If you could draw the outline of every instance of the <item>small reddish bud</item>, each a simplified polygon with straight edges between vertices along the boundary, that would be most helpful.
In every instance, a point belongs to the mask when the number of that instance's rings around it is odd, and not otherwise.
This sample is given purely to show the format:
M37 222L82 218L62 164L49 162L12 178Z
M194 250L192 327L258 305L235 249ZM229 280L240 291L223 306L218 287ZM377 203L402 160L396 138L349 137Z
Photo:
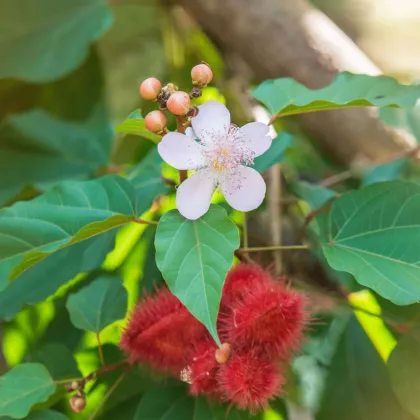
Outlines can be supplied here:
M274 398L279 395L282 391L281 387L284 382L284 378L275 363L271 362L265 358L257 355L251 352L240 354L233 354L229 362L225 365L221 365L218 376L219 384L219 389L225 400L237 405L238 409L247 409L252 412L256 412L261 408L266 408L270 399Z
M202 87L206 85L212 81L213 75L211 68L206 64L201 64L193 67L191 73L192 80L194 85L197 85Z
M79 387L79 383L78 381L74 381L65 385L65 390L68 392L74 391L78 389Z
M142 97L146 100L152 101L156 100L161 91L162 87L161 82L157 79L152 77L145 80L144 80L140 86L140 93Z
M191 385L190 390L192 395L206 394L211 395L217 394L217 388L218 384L217 379L217 374L220 366L217 362L214 356L217 346L212 339L206 339L197 344L190 368L190 379Z
M162 112L158 110L154 110L147 114L145 118L145 125L148 130L154 133L159 133L164 131L167 125L167 119L163 112Z
M191 103L189 95L186 92L180 91L171 94L167 102L167 107L169 111L175 115L185 115L189 110L191 106Z
M79 413L81 412L85 409L86 405L86 398L82 395L77 394L71 397L69 402L71 408L74 413Z
M215 358L218 364L226 364L229 360L231 356L232 352L232 346L228 343L223 343L221 347L221 348L216 349L215 354Z
M167 289L163 288L158 291L154 297L146 296L137 306L131 316L121 339L120 346L133 362L145 363L155 369L162 371L169 371L178 377L181 371L190 364L195 350L194 344L208 334L204 325L191 315L183 304Z

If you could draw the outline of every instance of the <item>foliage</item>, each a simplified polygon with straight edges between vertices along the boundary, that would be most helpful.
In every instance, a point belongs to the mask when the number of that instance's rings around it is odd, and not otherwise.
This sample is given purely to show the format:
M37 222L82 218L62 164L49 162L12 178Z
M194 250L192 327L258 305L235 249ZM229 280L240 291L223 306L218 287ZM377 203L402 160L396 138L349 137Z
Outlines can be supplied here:
M150 75L174 81L183 89L190 81L191 67L204 58L212 66L217 88L198 82L191 93L193 106L216 100L227 103L232 115L249 115L243 100L229 92L221 55L203 32L177 11L139 0L130 5L100 0L29 1L2 1L0 50L0 418L37 420L96 419L287 420L291 406L300 406L318 420L420 419L419 389L420 237L420 189L414 140L420 141L419 85L407 85L387 76L339 73L329 85L314 91L289 78L263 81L251 94L269 110L276 134L269 149L248 164L269 180L266 203L245 217L216 192L208 213L196 220L185 219L176 208L176 195L186 175L165 164L157 149L162 137L146 128L146 113L155 108L165 109L173 87L165 87L155 103L138 100L137 84ZM339 166L299 126L279 117L356 107L378 107L380 121L411 136L413 149L337 174ZM153 337L154 361L160 353L188 355L188 366L177 366L176 379L161 378L152 364L130 365L121 336L137 321L145 329L142 338L146 353ZM233 263L255 260L270 271L279 265L272 251L281 251L286 274L278 284L262 289L257 276L269 276L264 270L241 277L234 289L228 284ZM168 129L180 135L201 114L191 107L187 115L168 115ZM294 312L291 296L301 296L296 289L285 293L282 288L304 289L308 308ZM282 197L275 196L271 168L282 164ZM222 404L206 398L210 393L203 378L220 384ZM301 343L300 331L308 317L306 343L292 364L287 363ZM184 382L198 381L207 391L191 394ZM273 348L283 356L279 367L265 357ZM276 398L265 407L266 397L254 400L249 388ZM152 317L158 316L165 340L156 335ZM167 319L172 307L177 311L176 328ZM192 324L207 340L192 340ZM271 246L281 228L284 245ZM225 160L214 160L213 170L224 170ZM279 203L282 217L273 220L273 210ZM290 319L299 325L299 333L292 334ZM254 417L240 406L258 410ZM242 344L230 354L232 342ZM77 404L88 404L80 415ZM132 310L141 297L141 309ZM257 355L247 350L260 346ZM277 382L268 380L275 370ZM165 347L171 341L182 345Z

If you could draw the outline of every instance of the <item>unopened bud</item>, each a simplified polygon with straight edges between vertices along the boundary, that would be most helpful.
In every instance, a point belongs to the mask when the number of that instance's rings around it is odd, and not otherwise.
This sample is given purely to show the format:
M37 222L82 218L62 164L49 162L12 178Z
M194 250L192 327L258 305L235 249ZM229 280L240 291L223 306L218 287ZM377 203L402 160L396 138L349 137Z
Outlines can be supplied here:
M169 111L175 115L183 115L187 113L191 107L191 103L189 95L185 92L181 91L176 92L172 93L167 102L167 107Z
M220 364L226 364L229 360L232 352L232 348L230 344L228 343L223 343L221 347L217 349L216 348L215 355L216 361Z
M142 97L146 100L152 101L156 100L161 91L162 88L161 83L158 79L152 77L145 80L144 80L140 86L140 93Z
M191 71L191 75L194 86L195 85L201 86L201 87L206 85L212 81L213 75L211 68L206 64L201 64L193 67Z
M86 405L86 399L84 396L76 394L70 398L70 406L73 412L75 413L79 413L83 411L85 409Z
M163 112L162 112L158 110L154 110L147 114L145 118L145 125L147 129L148 130L154 133L158 133L163 132L167 125L167 119Z
M69 392L77 390L79 387L79 383L78 381L74 381L65 385L65 390Z

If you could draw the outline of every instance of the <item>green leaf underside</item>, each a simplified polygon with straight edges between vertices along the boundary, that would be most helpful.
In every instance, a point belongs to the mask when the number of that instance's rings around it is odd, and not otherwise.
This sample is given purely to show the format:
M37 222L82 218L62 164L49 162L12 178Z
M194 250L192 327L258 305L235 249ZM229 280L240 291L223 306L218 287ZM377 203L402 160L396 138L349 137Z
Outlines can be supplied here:
M64 182L43 195L29 202L21 202L0 211L0 274L8 277L11 267L16 264L10 277L13 279L56 250L79 242L103 233L129 222L136 217L135 198L135 193L133 188L127 180L115 175L110 175L99 179L83 182Z
M390 385L385 365L356 318L352 317L345 330L340 340L330 366L323 397L319 411L316 416L316 420L370 420L374 419L387 420L414 420L400 405Z
M73 70L87 57L91 43L97 39L112 23L112 14L105 0L63 0L59 2L52 0L39 0L35 2L28 0L15 0L11 2L3 2L0 18L0 25L3 29L0 50L0 60L2 64L0 72L0 78L13 77L34 82L43 82L59 78Z
M76 293L69 296L66 306L70 314L70 319L75 326L80 329L93 332L98 333L106 327L116 321L124 318L127 311L127 301L128 297L127 290L123 287L121 278L115 277L100 277Z
M399 305L407 305L420 300L420 249L418 245L420 236L420 185L402 181L391 181L371 185L344 195L336 199L325 223L319 218L323 236L322 242L323 250L328 262L335 270L351 272L359 283L372 289L385 298Z
M337 195L335 191L319 185L314 185L304 181L301 181L294 184L293 188L297 195L308 203L312 209L317 209L323 206Z
M418 326L400 338L397 345L391 354L388 365L392 386L402 405L418 419L420 419L420 407L419 402L420 384L419 380L420 374L420 361L419 357L420 351L420 332Z
M321 89L313 90L309 89L292 79L284 78L273 80L268 80L260 84L252 93L255 98L261 102L274 114L284 116L333 109L367 106L413 108L420 95L420 85L407 86L399 84L395 79L385 76L371 76L344 72L337 75L330 85Z
M400 178L408 163L407 159L401 159L385 164L375 166L371 168L364 174L363 179L363 185L369 185L374 183L394 180Z
M26 363L17 366L0 378L0 415L5 416L9 416L16 419L20 419L27 416L32 406L37 403L44 402L55 392L56 386L44 365L33 363Z
M132 112L129 117L115 128L116 132L121 134L128 135L135 135L143 137L157 144L161 140L161 136L151 132L146 129L144 120L139 110Z
M203 323L216 341L220 345L216 329L216 323L222 289L227 272L232 265L234 252L239 246L239 235L237 227L228 217L225 209L219 206L211 206L208 212L201 218L195 221L185 219L175 210L168 212L162 217L158 226L155 240L157 265L170 289L199 321Z
M254 163L253 168L260 172L264 172L265 171L274 165L280 162L284 157L286 151L292 144L292 135L288 133L282 133L274 139L270 148L262 155L254 159Z
M53 410L44 410L40 411L36 411L30 414L25 420L68 420L68 417L61 413Z
M80 273L88 272L99 267L102 263L105 257L113 248L116 231L114 230L75 244L72 246L59 249L55 252L47 255L36 264L29 269L24 271L0 293L0 319L9 320L13 318L19 311L24 304L34 304L42 301L56 292L57 289L76 276Z

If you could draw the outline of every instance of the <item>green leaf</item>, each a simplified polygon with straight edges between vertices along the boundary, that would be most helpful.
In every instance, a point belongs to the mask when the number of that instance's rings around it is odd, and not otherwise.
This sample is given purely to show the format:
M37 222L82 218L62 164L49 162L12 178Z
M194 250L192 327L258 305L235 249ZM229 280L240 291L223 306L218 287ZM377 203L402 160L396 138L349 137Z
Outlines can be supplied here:
M122 283L122 279L115 277L100 277L77 292L69 296L66 306L70 314L70 319L75 326L80 329L93 332L98 333L106 327L116 321L124 318L127 311L127 306L128 294Z
M138 109L132 112L123 123L119 124L116 128L116 132L121 134L128 135L135 135L143 137L157 144L161 140L161 136L158 135L147 130L145 126L144 118L142 117L141 110Z
M388 379L386 367L384 363L356 319L352 317L341 338L331 363L321 404L316 420L370 420L374 419L387 420L413 420L411 416L403 410L392 390Z
M127 176L136 191L136 201L138 210L138 214L141 214L149 209L156 198L168 192L168 190L162 180L162 166L163 162L158 152L156 146L148 152L148 153L141 162L133 167Z
M16 419L20 419L27 416L32 406L40 402L44 402L55 392L56 386L44 365L33 363L26 363L17 366L0 378L0 416L9 416Z
M87 272L97 268L102 264L105 257L111 250L114 243L116 231L110 231L99 236L88 239L69 247L62 248L40 260L29 269L24 271L0 293L0 319L9 320L14 317L24 304L34 304L42 301L51 295L55 293L58 288L82 272Z
M420 351L420 331L417 327L405 334L404 334L391 354L388 365L392 386L402 405L419 420L420 418L420 409L419 400L420 384L419 380L420 374L420 361L419 357Z
M81 378L82 376L78 368L78 366L71 351L63 343L48 343L35 350L30 356L29 361L34 362L39 362L45 366L54 380L58 380L74 378Z
M269 150L268 150L262 155L254 159L254 163L253 168L260 172L263 172L283 159L286 151L292 144L292 135L288 133L282 133L274 139L272 144Z
M293 184L293 189L297 195L308 203L312 209L317 209L323 206L337 195L335 191L322 186L311 184L304 181L300 181Z
M371 288L380 295L399 305L406 305L420 300L420 250L418 246L418 240L420 233L420 185L402 181L391 181L371 185L344 195L334 201L326 223L320 223L323 233L322 244L324 253L330 266L337 270L350 272L360 284Z
M363 178L363 185L369 185L377 182L381 182L394 180L400 178L407 165L407 159L400 159L389 163L375 166L367 171Z
M79 66L88 54L90 46L112 23L112 16L107 3L103 0L65 0L58 2L51 0L40 0L35 3L29 0L18 0L11 2L4 2L0 19L0 25L3 29L0 50L0 60L3 64L0 71L0 78L13 77L34 82L43 82L54 79L58 79Z
M0 274L7 276L13 264L19 263L13 270L11 278L15 278L56 250L96 236L132 221L136 217L135 200L134 190L126 179L114 175L110 175L105 177L85 182L64 182L43 195L29 202L19 202L11 207L0 210Z
M44 410L40 411L38 411L31 413L27 418L26 416L25 420L68 420L68 417L61 413L54 410Z
M420 142L420 105L416 104L415 108L409 109L381 109L379 115L381 120L387 125L394 127L401 128L409 132Z
M329 86L316 90L311 90L292 79L285 78L263 81L253 92L253 96L261 102L274 114L284 116L317 111L344 108L366 106L411 108L415 105L417 100L420 96L420 86L415 85L409 86L399 84L395 79L385 76L371 76L344 72L337 75Z
M220 344L216 329L216 323L222 289L226 275L232 264L234 252L239 246L239 235L237 227L229 218L225 209L219 206L211 206L209 211L202 217L195 221L184 219L176 209L168 212L161 218L158 226L155 240L157 265L170 289L199 321L206 326L216 342Z

